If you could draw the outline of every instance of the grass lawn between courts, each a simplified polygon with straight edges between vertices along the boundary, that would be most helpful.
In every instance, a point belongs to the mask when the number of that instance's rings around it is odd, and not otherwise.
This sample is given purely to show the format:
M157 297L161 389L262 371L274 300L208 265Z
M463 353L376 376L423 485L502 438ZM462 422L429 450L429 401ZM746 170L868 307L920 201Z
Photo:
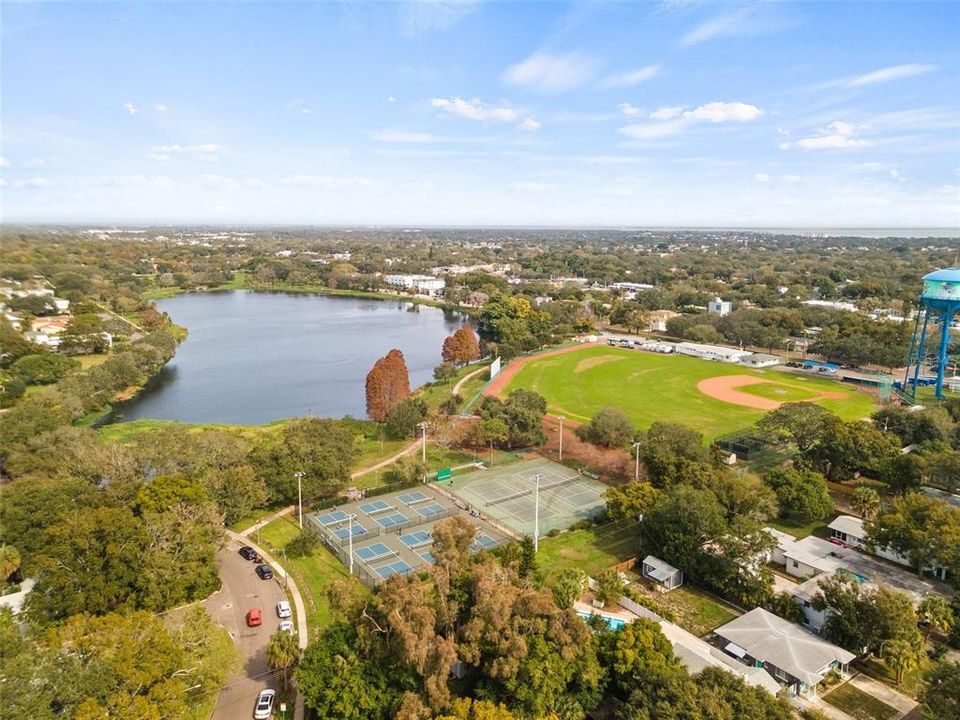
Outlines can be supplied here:
M822 699L845 713L858 720L892 720L900 715L899 711L855 687L849 683L844 683L828 693L822 695Z
M875 408L873 397L838 382L814 377L797 376L776 370L761 370L678 355L664 355L606 346L597 346L573 352L534 359L523 366L507 385L506 392L519 388L537 391L547 399L549 413L563 415L581 422L587 421L599 410L608 406L619 407L643 430L656 421L671 422L689 426L704 434L707 440L753 425L765 412L708 397L696 388L701 380L718 376L740 375L761 378L785 386L815 393L832 392L846 394L844 399L819 400L819 404L847 421L868 417Z
M263 527L259 532L260 541L271 554L290 571L297 583L306 607L306 621L312 637L332 622L333 614L325 592L334 580L349 581L357 594L367 594L367 589L358 580L351 578L346 567L333 555L321 545L310 556L300 558L288 556L284 559L282 551L299 533L299 526L290 518L285 517L276 520ZM255 541L257 534L252 536Z
M603 570L637 556L639 543L637 521L625 520L593 527L589 529L564 532L554 537L543 537L539 539L538 565L544 573L548 582L558 571L568 568L578 568L589 575L594 576Z

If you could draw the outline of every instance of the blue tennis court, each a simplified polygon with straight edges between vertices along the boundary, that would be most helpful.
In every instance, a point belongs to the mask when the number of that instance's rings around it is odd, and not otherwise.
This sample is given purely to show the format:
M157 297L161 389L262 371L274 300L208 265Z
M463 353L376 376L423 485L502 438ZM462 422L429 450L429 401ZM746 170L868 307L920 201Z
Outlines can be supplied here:
M327 526L340 523L348 519L348 513L339 510L328 513L318 515L317 518L322 525Z
M479 533L470 547L475 550L480 549L490 549L498 546L498 542L483 533Z
M400 536L400 540L408 547L415 548L432 542L432 536L430 532L423 530L419 530L414 532Z
M406 523L408 520L402 513L395 513L385 516L375 517L375 522L384 528L388 528Z
M414 491L409 493L403 494L398 496L398 499L406 505L411 505L429 499L427 495L419 491Z
M396 574L405 574L410 572L414 569L409 564L402 560L397 561L374 569L375 571L381 578L387 578Z
M334 534L341 540L347 539L351 534L349 527L342 527L334 530ZM362 526L355 523L352 527L352 534L354 537L365 534L368 531Z
M417 507L415 509L418 514L423 518L429 518L441 515L445 513L447 509L438 503L435 502L428 505Z
M359 505L359 509L367 515L371 515L385 510L392 509L391 505L385 501L381 500L377 500Z
M370 562L382 557L395 554L384 543L375 543L375 544L357 549L354 554L363 561Z
M417 553L420 558L426 562L430 564L435 564L435 558L429 550L425 550Z

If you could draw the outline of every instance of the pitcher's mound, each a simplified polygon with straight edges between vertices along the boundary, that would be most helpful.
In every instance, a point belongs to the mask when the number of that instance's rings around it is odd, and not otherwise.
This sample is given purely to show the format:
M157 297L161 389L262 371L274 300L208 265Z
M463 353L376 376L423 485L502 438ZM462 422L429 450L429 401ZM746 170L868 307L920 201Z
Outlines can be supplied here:
M745 375L730 375L710 378L700 381L697 386L698 390L709 397L745 407L761 410L773 410L779 408L783 403L779 401L740 391L737 389L745 386L766 383L775 385L779 383L767 379ZM844 393L824 391L809 399L810 401L826 399L843 399L848 396Z

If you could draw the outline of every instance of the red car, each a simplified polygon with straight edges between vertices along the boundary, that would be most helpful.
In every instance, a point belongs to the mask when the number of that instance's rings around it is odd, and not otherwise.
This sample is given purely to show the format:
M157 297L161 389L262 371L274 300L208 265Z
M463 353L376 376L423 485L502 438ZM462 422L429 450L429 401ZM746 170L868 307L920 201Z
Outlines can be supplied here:
M256 627L262 625L262 617L261 610L257 608L254 608L249 610L246 616L246 620L248 627Z

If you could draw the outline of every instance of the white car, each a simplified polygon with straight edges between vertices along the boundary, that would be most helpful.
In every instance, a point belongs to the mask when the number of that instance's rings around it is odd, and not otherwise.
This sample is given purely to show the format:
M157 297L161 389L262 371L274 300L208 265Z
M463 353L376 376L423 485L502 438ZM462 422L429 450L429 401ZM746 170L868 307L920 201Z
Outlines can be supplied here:
M255 720L268 720L271 716L276 693L271 689L264 689L258 694L253 716Z
M294 623L290 620L284 620L279 623L278 630L293 635L294 633Z
M285 600L278 602L276 608L277 616L282 619L285 618L289 618L292 616L292 612L291 607L289 602Z

